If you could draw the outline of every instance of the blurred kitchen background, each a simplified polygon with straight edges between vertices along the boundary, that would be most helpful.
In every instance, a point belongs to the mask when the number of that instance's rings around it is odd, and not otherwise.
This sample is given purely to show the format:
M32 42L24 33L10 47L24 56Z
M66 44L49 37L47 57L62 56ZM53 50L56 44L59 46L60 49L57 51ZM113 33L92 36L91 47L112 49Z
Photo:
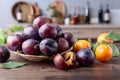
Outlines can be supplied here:
M77 15L81 13L82 13L82 8L81 8L82 6L84 10L87 6L88 6L87 1L89 2L90 13L90 17L93 18L93 22L91 23L100 23L96 20L98 19L98 14L100 10L100 6L102 3L102 7L103 13L106 11L106 7L107 3L109 5L110 15L112 17L110 21L111 21L112 24L120 24L120 0L59 0L57 1L62 1L64 3L65 7L65 15L63 16L64 20L68 15L69 17L69 14L74 15L76 13ZM35 3L36 1L38 5L38 7L40 10L40 12L37 12L41 14L39 15L46 16L47 18L51 18L51 15L50 10L47 9L52 7L48 6L55 1L57 0L1 0L0 5L1 10L0 13L0 26L1 28L5 28L7 26L5 25L13 24L18 22L15 16L15 13L12 12L13 8L17 2L18 3L20 1L26 2L27 3L33 6ZM69 24L70 22L68 23L67 21L66 24ZM73 24L75 24L74 22L73 20ZM29 19L28 24L30 21ZM80 7L80 11L79 9ZM33 15L32 13L31 15Z

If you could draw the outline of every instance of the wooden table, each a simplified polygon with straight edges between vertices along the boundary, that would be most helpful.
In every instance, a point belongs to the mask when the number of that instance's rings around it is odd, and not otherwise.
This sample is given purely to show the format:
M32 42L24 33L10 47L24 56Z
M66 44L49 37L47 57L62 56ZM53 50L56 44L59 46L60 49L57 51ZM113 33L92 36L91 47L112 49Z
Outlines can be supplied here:
M46 62L32 62L25 59L17 55L11 53L11 56L9 60L17 61L22 62L26 62L28 65L18 68L12 69L3 69L0 67L0 80L120 80L120 57L116 57L112 58L112 60L107 63L102 63L96 60L93 66L91 67L78 67L74 69L64 70L57 69L54 65L52 61ZM118 45L120 50L120 42L116 44ZM2 63L0 63L0 65L1 67Z
M57 69L54 65L53 62L32 62L25 59L17 55L11 53L11 56L9 60L17 61L21 62L25 62L29 65L27 65L23 67L12 69L3 69L0 67L0 80L120 80L120 57L115 57L110 61L107 63L102 63L96 60L93 66L91 67L78 67L74 69L64 70ZM97 36L100 32L99 29L103 30L101 31L116 30L120 31L120 27L118 26L117 26L113 28L113 26L103 25L91 25L90 27L85 25L80 25L82 26L77 25L75 26L71 25L67 26L61 25L62 28L64 32L72 32L75 37L84 38L89 38L87 37L94 38L95 38L97 33ZM117 42L120 50L120 42L118 44ZM1 67L2 63L0 63L0 65ZM88 33L93 32L90 34ZM104 27L99 27L102 26ZM112 28L109 28L110 27ZM97 32L94 32L95 31Z

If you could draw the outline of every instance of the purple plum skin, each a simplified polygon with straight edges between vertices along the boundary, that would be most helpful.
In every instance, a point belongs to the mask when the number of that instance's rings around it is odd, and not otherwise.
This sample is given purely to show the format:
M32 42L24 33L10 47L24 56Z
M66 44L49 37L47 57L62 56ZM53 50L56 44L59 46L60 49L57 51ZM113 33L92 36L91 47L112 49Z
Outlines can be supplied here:
M95 57L93 52L92 51L92 50L86 48L82 48L84 49L79 50L76 55L77 60L81 66L90 66L94 63Z
M58 44L57 43L54 39L49 38L45 38L47 39L43 39L40 43L39 46L40 50L43 55L51 56L57 53L58 48Z
M68 41L65 39L60 37L60 38L57 39L58 47L58 52L60 53L65 51L69 49L70 48L69 45Z
M63 31L61 27L58 25L56 24L52 25L56 28L57 32L57 37L56 35L57 38L62 36L63 35Z
M56 28L52 25L48 23L47 23L43 25L39 28L39 35L42 39L47 38L56 38L57 34L57 32Z
M34 25L39 28L44 24L47 23L47 18L46 18L42 16L39 16L35 18L33 22Z
M23 49L22 48L22 44L24 40L23 39L19 34L14 34L9 36L8 37L6 43L6 45L9 49L14 51L19 50Z
M60 69L67 69L68 67L67 62L66 64L64 57L63 59L62 55L59 54L55 55L55 56L53 60L55 66Z
M0 46L0 62L5 62L9 59L10 55L10 53L8 49L4 46Z
M23 31L22 30L20 31L15 32L15 34L19 34L23 39L24 40L25 40L23 35Z
M39 45L39 41L38 41L34 39L27 39L29 40L25 40L22 45L22 50L24 54L31 55L39 55L40 54Z
M25 40L28 39L39 39L38 30L39 29L33 26L35 25L30 25L26 27L25 27L23 31L23 36Z
M74 45L75 41L75 39L73 35L71 34L73 33L67 32L65 33L64 34L64 38L69 42L69 46L72 47Z

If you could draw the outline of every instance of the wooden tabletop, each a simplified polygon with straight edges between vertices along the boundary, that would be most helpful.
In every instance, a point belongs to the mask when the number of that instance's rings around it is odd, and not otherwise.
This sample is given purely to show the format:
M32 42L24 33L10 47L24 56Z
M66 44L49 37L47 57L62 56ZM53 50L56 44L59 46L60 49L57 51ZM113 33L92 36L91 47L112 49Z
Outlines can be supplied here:
M54 65L52 61L44 62L35 62L29 61L17 55L11 53L11 56L9 60L17 61L22 62L26 62L28 65L21 67L13 69L3 69L0 67L0 80L120 80L120 57L115 57L111 59L108 63L102 63L96 60L93 66L91 67L78 67L74 69L64 70L57 69ZM119 50L120 48L120 41L119 43L118 41L117 46L119 46ZM0 63L0 65L1 67L2 63Z
M18 68L12 69L2 69L1 67L2 63L0 63L0 80L120 80L120 57L116 57L112 58L112 60L107 63L102 63L96 60L93 66L91 67L78 67L74 69L64 70L57 69L54 65L52 61L46 62L35 62L29 61L25 59L20 56L11 53L11 56L9 60L11 60L21 62L26 62L28 65ZM110 28L110 30L115 29L120 31L120 27L112 28L114 27L108 28L110 27L106 25L106 29L104 26L104 28L100 27L96 28L98 25L93 26L93 28L92 29L92 24L90 27L85 25L78 25L74 26L70 25L72 26L60 26L62 27L64 32L72 32L75 37L84 38L92 37L94 36L95 38L98 34L99 33L99 29L103 29L100 31L103 31L107 29L107 32ZM119 46L119 50L120 48L120 42L116 44ZM95 34L97 33L97 35L92 35ZM95 31L96 31L98 32L94 32ZM100 26L102 26L101 24ZM88 32L89 30L89 34Z

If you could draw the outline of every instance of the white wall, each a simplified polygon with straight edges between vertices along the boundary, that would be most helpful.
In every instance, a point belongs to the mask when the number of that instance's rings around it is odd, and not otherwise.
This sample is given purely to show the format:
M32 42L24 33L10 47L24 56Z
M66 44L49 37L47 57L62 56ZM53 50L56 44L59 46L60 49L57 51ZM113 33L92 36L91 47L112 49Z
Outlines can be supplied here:
M16 23L16 22L12 16L11 13L11 11L13 4L17 2L17 1L21 1L20 0L1 0L0 3L0 26L1 28L5 28L6 26L7 25ZM105 9L105 5L108 3L110 4L110 8L113 9L113 8L115 9L119 8L120 10L120 6L119 3L120 5L120 0L89 0L91 5L92 11L94 17L97 17L97 13L99 8L100 3L102 3ZM69 13L70 9L68 9L69 6L74 6L72 7L77 6L84 6L86 5L86 1L88 0L62 0L66 5L67 8ZM43 13L47 15L48 16L50 15L48 11L47 10L48 7L50 3L51 3L55 0L36 0L38 3L40 8L42 9ZM21 0L24 1L25 1L29 3L33 4L34 0Z

